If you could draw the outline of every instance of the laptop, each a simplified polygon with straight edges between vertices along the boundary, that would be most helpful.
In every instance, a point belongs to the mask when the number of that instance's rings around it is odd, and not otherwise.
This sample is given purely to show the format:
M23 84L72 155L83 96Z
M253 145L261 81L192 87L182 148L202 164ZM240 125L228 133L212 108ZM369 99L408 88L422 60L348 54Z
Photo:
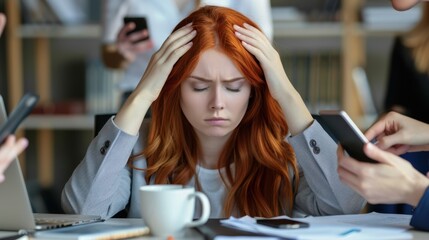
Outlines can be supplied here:
M15 231L24 230L28 232L32 232L38 230L42 230L83 224L102 221L103 220L100 216L84 215L60 214L49 214L33 213L31 206L30 201L24 180L18 159L15 159L10 165L5 172L5 181L0 184L0 230L10 230ZM0 94L0 125L6 121L7 117L3 100Z

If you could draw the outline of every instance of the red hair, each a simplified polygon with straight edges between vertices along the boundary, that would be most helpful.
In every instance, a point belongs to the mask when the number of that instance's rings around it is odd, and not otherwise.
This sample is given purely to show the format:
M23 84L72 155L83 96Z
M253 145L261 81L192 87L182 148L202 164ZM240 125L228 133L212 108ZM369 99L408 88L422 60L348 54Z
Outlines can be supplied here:
M194 176L198 188L200 188L196 174L197 160L201 152L200 145L193 128L183 114L180 105L180 85L190 75L197 64L201 54L208 49L216 48L228 56L249 82L252 88L251 96L247 110L241 122L233 132L221 153L218 163L218 169L226 167L226 175L220 175L227 188L227 195L224 201L224 216L229 216L237 211L241 215L270 217L285 214L290 214L293 206L294 194L298 181L298 170L294 152L292 148L285 140L288 129L281 107L271 95L266 82L262 68L256 58L243 47L240 40L234 35L233 24L242 26L244 22L257 27L251 20L234 10L222 7L205 6L192 13L178 24L175 30L180 28L191 22L197 33L190 50L180 58L173 68L158 98L152 105L152 117L147 148L137 156L145 155L147 160L146 181L153 179L156 184L168 183L175 184L187 184ZM291 177L292 172L295 176L295 180Z

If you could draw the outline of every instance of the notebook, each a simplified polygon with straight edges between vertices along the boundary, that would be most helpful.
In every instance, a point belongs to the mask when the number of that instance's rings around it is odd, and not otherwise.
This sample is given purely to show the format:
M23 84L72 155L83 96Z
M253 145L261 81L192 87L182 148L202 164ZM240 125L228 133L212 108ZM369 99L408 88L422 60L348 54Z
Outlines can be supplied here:
M38 231L35 235L36 239L59 239L82 240L96 239L99 240L126 239L133 238L149 234L149 228L144 224L142 219L133 219L128 218L124 219L110 219L103 222L99 222L91 224L82 225L69 227L65 228L54 229L47 231Z
M18 159L15 159L10 165L5 172L5 181L0 184L0 230L10 230L14 231L23 230L30 232L37 230L41 230L89 223L103 220L100 216L79 215L59 214L45 214L35 213L33 214L28 194ZM0 95L0 126L7 118L3 100L3 99Z

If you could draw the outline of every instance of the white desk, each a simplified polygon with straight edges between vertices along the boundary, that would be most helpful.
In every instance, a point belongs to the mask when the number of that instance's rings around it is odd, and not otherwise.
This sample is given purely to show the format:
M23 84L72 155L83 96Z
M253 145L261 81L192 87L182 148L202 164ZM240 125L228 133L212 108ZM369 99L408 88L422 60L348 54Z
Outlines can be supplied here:
M175 240L204 240L204 238L197 230L193 229L189 229L184 232L183 236L177 236L176 235ZM429 232L426 232L414 230L409 230L410 233L412 233L413 237L412 239L417 240L425 240L429 239ZM160 239L164 240L167 238L162 238L151 236L141 236L143 237L134 238L132 239L141 240L155 240ZM106 220L111 222L118 221L142 221L139 219L109 219L111 220ZM43 238L33 238L31 237L27 239L36 239L40 240ZM0 240L2 236L2 233L0 230Z

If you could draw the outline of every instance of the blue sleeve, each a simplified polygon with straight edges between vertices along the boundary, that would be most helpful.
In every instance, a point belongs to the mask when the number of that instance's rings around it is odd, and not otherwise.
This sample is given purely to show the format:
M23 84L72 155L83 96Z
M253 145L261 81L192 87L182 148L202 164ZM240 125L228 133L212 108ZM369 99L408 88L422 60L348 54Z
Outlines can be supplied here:
M429 220L428 222L429 214L429 187L428 187L425 192L414 211L414 213L411 220L410 225L417 229L427 231L429 231Z

